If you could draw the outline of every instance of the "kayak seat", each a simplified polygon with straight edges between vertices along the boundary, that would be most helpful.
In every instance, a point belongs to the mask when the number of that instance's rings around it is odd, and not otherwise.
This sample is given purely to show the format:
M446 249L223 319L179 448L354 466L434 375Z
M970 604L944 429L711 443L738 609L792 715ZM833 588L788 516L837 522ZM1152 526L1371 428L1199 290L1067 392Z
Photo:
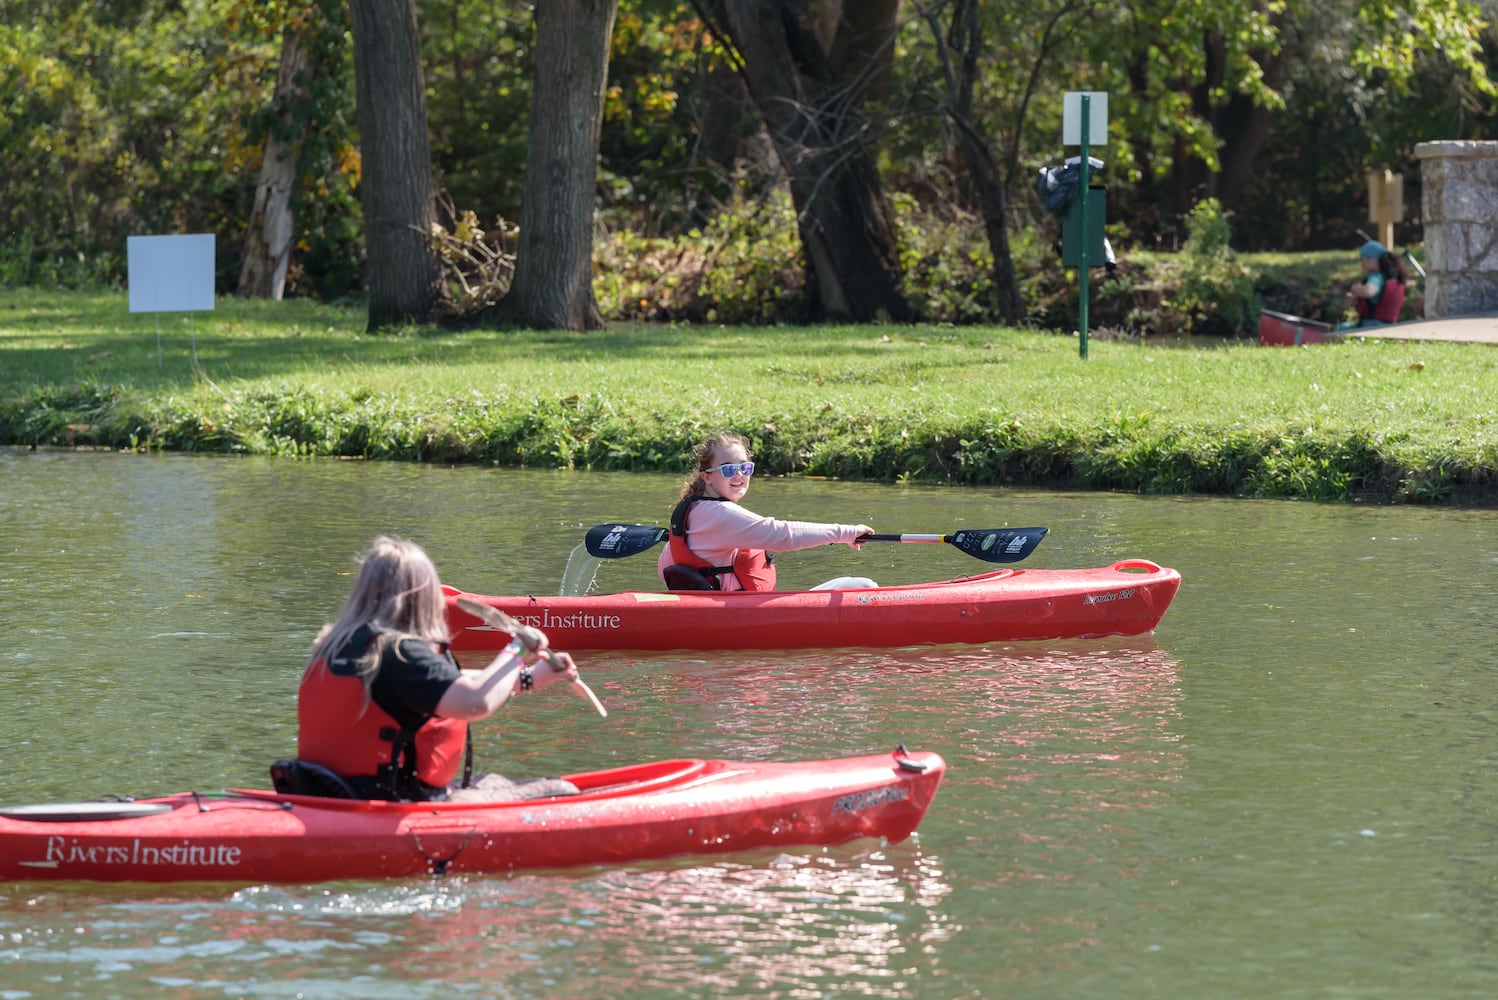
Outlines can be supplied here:
M274 790L280 794L291 794L350 799L359 797L348 781L327 767L310 761L299 759L277 759L269 769Z
M681 564L674 564L666 567L663 571L663 578L668 590L675 591L695 590L699 591L716 589L708 577L693 567Z

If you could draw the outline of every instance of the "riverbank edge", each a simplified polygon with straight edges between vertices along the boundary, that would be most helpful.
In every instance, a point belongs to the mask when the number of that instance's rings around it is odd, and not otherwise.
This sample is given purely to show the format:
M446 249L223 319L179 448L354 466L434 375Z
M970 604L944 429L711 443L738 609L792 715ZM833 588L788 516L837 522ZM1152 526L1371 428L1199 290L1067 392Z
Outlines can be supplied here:
M830 461L809 444L815 426L797 427L746 414L740 426L760 429L754 440L756 462L764 474L870 482L1116 492L1145 495L1192 495L1385 505L1420 504L1446 507L1498 509L1498 469L1446 461L1414 468L1383 452L1372 434L1357 431L1341 437L1290 436L1277 429L1252 433L1224 429L1214 448L1204 449L1196 438L1172 447L1154 439L1114 440L1106 450L1090 446L1088 435L1059 434L1012 441L998 428L954 428L918 437L893 427L865 441L855 467ZM622 449L595 425L587 406L569 400L545 406L527 417L456 428L449 415L404 413L382 425L390 414L358 416L335 404L321 414L304 399L288 401L296 412L261 416L249 426L213 420L198 412L93 386L70 393L49 389L22 400L0 400L0 446L12 450L58 449L344 459L539 469L676 473L703 431L692 415L624 414L632 432L628 448Z

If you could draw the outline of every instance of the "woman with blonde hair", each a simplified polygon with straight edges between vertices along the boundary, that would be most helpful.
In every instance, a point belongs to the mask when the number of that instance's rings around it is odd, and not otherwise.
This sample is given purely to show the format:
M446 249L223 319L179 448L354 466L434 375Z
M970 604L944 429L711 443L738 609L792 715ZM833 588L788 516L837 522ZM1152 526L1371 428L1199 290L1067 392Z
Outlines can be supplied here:
M472 786L468 723L488 717L517 693L544 686L559 678L577 679L577 669L568 653L553 653L552 664L535 665L549 644L544 632L524 625L511 643L483 670L461 671L448 650L449 635L441 586L435 566L419 544L381 535L361 558L352 592L336 620L322 629L316 640L298 692L298 758L334 771L362 798L412 801L517 799L576 793L576 787L558 778L516 783L499 775L486 775ZM464 781L454 785L460 764L464 764Z
M669 543L659 559L658 570L668 589L775 590L776 576L772 553L809 548L825 544L845 543L858 550L863 544L859 537L874 533L868 525L779 520L754 513L741 505L755 470L745 437L722 431L705 439L694 451L691 472L687 475L671 518ZM857 589L877 586L873 581L862 577L838 577L813 589Z

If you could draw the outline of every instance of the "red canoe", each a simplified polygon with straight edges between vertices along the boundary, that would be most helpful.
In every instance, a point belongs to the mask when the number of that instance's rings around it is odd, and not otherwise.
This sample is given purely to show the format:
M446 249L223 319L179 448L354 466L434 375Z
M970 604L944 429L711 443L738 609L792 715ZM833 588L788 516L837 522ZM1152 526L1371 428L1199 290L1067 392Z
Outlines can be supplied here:
M939 754L898 750L891 754L795 763L759 763L683 759L565 776L583 790L576 796L503 803L389 803L236 790L217 793L187 793L136 801L0 807L0 880L203 881L278 883L489 872L623 862L695 853L721 853L756 848L838 844L865 836L900 841L916 830L940 783L946 766Z
M453 635L452 651L467 665L505 646L509 636L457 607L459 597L496 607L525 624L543 628L555 649L723 650L910 646L1144 634L1155 629L1180 587L1180 573L1145 560L1124 560L1107 567L1069 570L1007 569L940 582L856 590L748 592L683 591L671 592L634 592L576 597L491 597L447 589L448 619Z
M1260 344L1271 346L1297 346L1321 343L1338 335L1334 325L1297 316L1262 309L1259 324Z

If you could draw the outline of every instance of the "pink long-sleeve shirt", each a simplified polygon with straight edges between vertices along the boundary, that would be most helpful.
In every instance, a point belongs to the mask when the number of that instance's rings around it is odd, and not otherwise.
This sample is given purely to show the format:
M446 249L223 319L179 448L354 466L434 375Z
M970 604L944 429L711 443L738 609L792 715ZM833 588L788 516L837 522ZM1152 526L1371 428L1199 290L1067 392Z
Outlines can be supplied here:
M858 525L782 520L758 515L732 501L707 501L692 505L687 516L687 542L692 551L713 565L724 566L731 565L740 548L763 549L776 552L798 550L825 544L850 543L867 529ZM658 570L664 581L664 569L674 563L668 543L658 561ZM724 591L742 589L735 576L726 573L721 579Z

